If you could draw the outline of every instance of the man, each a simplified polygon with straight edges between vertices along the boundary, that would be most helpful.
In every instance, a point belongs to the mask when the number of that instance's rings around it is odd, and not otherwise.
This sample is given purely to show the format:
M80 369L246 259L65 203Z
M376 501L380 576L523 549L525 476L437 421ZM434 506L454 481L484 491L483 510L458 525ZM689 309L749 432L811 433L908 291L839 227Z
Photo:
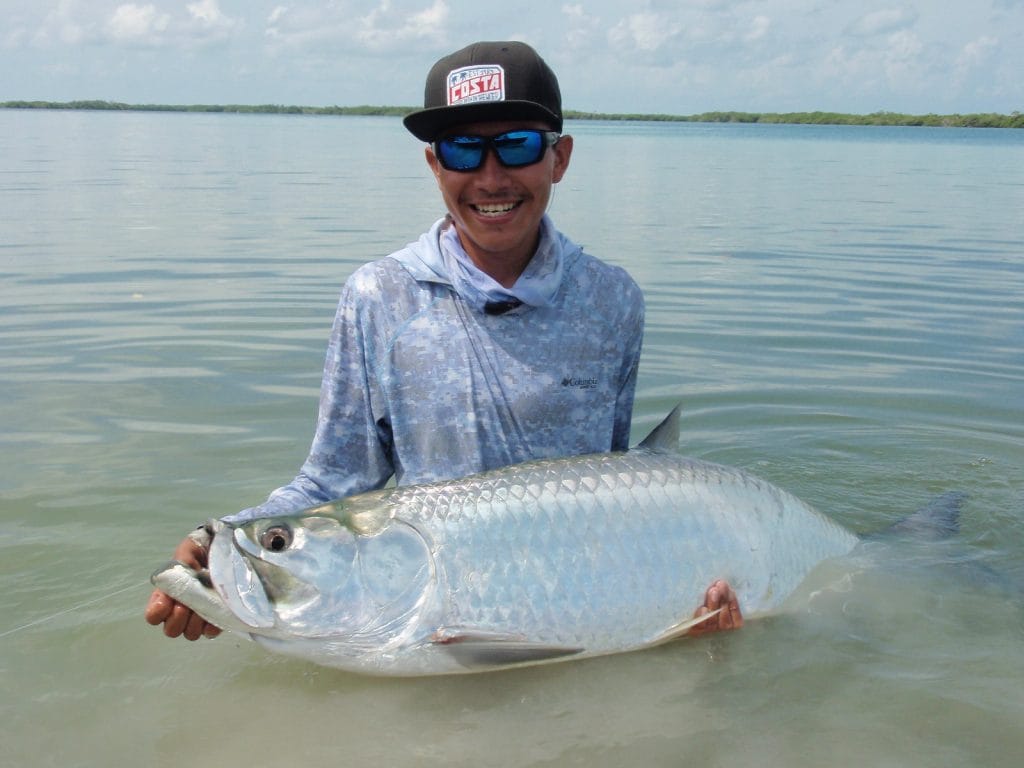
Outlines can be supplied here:
M427 76L424 108L405 117L406 128L429 146L424 151L449 214L412 244L353 273L343 289L326 357L317 428L309 456L295 480L273 492L262 506L241 511L231 519L283 514L384 485L393 476L402 485L462 476L531 459L627 449L643 327L643 300L639 288L624 270L600 262L556 230L546 213L553 187L566 173L573 148L573 137L562 134L561 96L555 75L531 47L517 42L476 43L439 60ZM172 637L215 636L220 631L157 590L147 606L146 619ZM738 627L743 623L734 594L725 582L715 582L695 616L725 608L693 633ZM202 542L186 537L173 556L194 568L206 564Z

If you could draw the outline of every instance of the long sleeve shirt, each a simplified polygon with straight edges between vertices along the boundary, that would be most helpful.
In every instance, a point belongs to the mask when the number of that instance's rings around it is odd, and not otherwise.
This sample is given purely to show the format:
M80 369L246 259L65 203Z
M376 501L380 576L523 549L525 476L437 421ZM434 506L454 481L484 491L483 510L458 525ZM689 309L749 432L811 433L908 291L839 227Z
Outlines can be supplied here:
M265 503L230 517L235 520L284 514L384 485L393 477L398 485L449 479L532 459L626 449L643 334L644 303L640 289L623 269L600 262L560 233L545 216L538 250L520 281L508 291L516 307L499 314L486 311L493 297L443 246L449 222L442 219L415 242L354 272L343 287L326 355L317 426L308 457L294 481L272 493Z

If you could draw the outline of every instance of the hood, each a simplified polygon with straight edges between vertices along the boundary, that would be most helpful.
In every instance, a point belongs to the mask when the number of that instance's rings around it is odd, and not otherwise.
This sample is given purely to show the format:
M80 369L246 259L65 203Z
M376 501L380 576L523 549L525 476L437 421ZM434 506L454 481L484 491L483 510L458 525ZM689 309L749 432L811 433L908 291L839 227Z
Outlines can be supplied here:
M416 281L436 283L449 286L466 302L481 311L488 302L506 302L511 300L534 307L550 306L558 294L566 267L582 249L558 231L546 214L541 221L541 237L536 253L514 285L508 288L502 286L474 265L460 243L449 217L438 221L416 241L390 257L400 262Z

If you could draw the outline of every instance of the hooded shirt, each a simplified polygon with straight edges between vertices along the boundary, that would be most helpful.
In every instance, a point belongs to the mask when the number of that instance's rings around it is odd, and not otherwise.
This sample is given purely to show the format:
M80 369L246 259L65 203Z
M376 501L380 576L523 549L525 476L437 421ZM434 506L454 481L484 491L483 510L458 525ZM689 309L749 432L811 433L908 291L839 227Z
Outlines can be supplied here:
M626 449L643 334L644 305L640 289L624 270L598 261L556 230L545 215L537 252L512 288L504 288L472 264L448 219L441 219L421 237L398 252L355 270L342 290L326 356L317 426L308 458L293 481L273 492L265 503L227 518L234 521L287 513L385 485L392 477L401 485L451 479L528 460Z

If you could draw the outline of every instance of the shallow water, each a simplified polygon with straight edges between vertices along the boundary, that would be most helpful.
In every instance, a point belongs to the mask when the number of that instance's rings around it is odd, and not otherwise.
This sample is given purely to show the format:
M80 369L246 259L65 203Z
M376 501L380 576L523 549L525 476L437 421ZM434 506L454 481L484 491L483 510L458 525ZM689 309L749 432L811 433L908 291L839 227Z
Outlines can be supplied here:
M214 765L336 765L341 761L401 765L1017 765L1024 743L1024 617L1020 590L1024 572L1024 132L914 129L571 123L577 150L551 210L560 227L595 254L630 269L648 298L648 326L633 432L639 438L681 400L685 453L752 469L861 533L880 529L950 488L969 493L957 541L867 548L812 575L783 615L751 623L740 633L615 657L497 674L424 680L376 680L276 658L237 636L192 644L168 641L141 620L149 574L195 522L258 502L298 468L311 435L323 350L340 284L353 268L416 237L441 210L419 148L392 119L0 111L0 583L5 607L0 634L2 764L39 766L170 765L197 754Z

